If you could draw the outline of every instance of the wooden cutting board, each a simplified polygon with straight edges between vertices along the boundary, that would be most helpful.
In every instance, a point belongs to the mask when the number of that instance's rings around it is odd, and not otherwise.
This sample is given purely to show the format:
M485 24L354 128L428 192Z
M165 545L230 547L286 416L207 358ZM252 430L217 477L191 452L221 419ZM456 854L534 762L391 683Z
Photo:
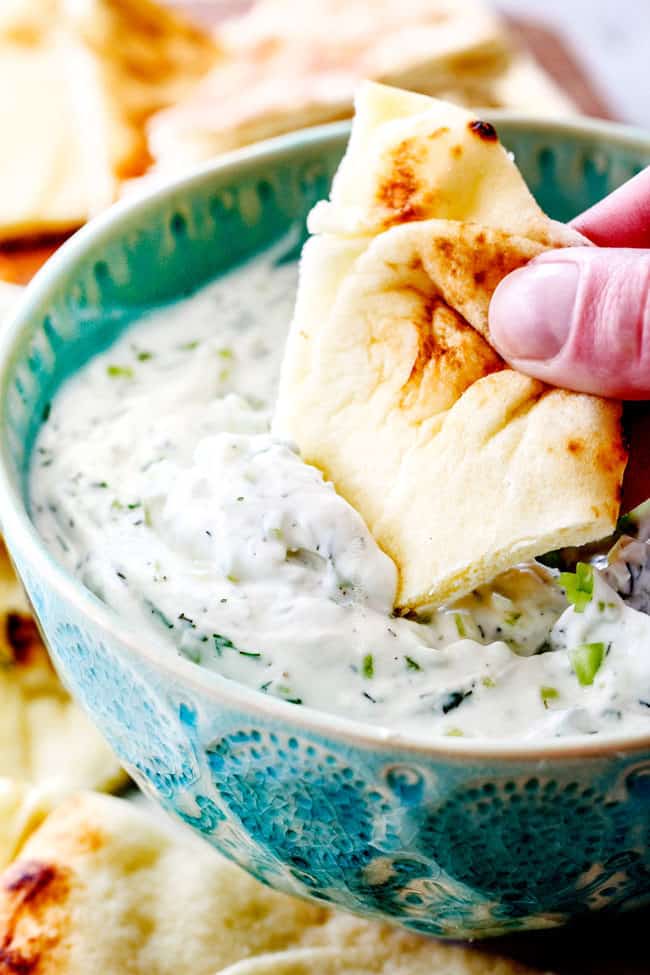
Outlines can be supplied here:
M509 27L525 46L529 48L541 65L571 97L585 114L603 118L614 118L597 84L587 74L575 55L561 37L543 25L522 18L507 18ZM29 240L0 245L0 278L18 284L26 284L64 239L59 237L36 242ZM225 17L241 12L250 7L253 0L167 0L171 5L183 11L201 23L212 26Z

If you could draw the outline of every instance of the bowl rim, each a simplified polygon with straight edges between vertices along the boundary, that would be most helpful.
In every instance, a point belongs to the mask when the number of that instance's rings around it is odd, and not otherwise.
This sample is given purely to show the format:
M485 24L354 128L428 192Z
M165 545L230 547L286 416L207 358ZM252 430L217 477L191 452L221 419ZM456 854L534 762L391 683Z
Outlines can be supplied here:
M38 534L21 495L12 482L7 445L4 441L0 453L0 517L3 531L7 529L9 553L14 545L32 572L56 595L73 604L79 615L118 641L136 659L142 657L147 665L213 699L214 703L245 710L270 721L276 719L306 732L368 750L384 749L447 760L495 760L501 762L573 761L577 758L617 758L650 749L650 729L647 733L563 737L536 742L525 739L446 737L402 732L288 702L264 694L181 657L157 652L155 646L139 643L135 629L123 623L118 612L98 598L53 558ZM11 312L0 334L0 404L5 402L12 370L35 315L40 314L61 278L71 272L88 251L169 200L221 177L256 168L267 160L291 156L306 148L340 141L350 132L349 120L301 130L234 151L195 168L182 176L155 184L131 198L127 197L93 220L66 241L35 276ZM504 122L518 130L579 136L602 136L607 142L646 150L650 155L650 132L623 124L581 118L561 120L544 119L515 112L490 110L483 113L497 124Z

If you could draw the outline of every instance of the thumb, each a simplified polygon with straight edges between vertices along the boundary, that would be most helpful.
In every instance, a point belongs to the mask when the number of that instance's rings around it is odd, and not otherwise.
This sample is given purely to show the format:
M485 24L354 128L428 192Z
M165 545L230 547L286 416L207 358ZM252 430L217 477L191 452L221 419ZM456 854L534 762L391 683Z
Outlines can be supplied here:
M496 289L491 301L489 319L492 342L503 357L518 370L557 386L623 399L650 399L650 250L583 247L547 252L505 278Z

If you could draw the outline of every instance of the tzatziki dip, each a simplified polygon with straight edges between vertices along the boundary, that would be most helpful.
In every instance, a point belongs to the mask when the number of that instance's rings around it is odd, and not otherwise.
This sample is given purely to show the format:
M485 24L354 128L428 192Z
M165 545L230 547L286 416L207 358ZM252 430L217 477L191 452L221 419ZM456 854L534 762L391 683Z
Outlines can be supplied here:
M406 617L394 614L397 569L376 543L359 515L290 444L273 438L270 431L275 392L296 289L297 268L275 251L225 276L189 298L145 315L61 387L34 447L30 480L31 512L37 528L55 557L162 655L175 654L268 695L405 733L493 738L540 739L566 735L650 731L650 560L643 530L620 539L608 563L602 556L585 560L563 575L537 562L518 566L453 604Z

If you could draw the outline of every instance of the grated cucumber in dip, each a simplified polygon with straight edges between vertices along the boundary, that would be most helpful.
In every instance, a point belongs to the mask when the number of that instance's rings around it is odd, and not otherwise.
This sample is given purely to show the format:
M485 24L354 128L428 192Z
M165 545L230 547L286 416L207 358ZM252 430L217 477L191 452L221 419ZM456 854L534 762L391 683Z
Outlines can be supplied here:
M61 387L37 440L31 469L31 504L33 521L56 558L163 654L176 654L271 696L413 734L536 739L575 734L650 731L650 559L644 529L618 542L608 564L602 556L564 576L535 562L517 567L453 604L406 618L392 614L397 580L395 566L376 544L358 513L287 443L273 439L269 433L274 397L297 282L297 269L274 252L228 275L190 298L147 315Z

